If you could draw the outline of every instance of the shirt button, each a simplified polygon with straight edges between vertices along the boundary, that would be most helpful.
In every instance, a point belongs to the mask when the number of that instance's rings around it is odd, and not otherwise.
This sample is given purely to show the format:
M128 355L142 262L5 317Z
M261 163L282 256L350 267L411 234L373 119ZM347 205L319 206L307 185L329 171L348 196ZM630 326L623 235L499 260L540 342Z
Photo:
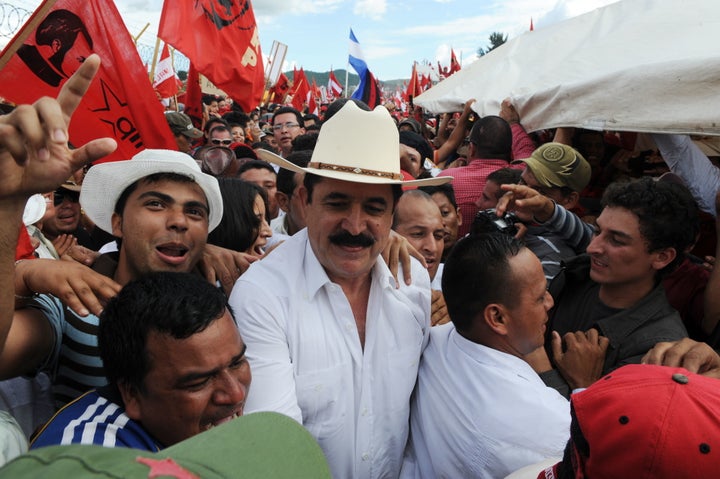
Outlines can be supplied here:
M361 458L362 458L363 461L365 461L369 460L369 454L365 453L366 454L363 454Z
M366 416L367 414L367 408L363 408L362 413L361 412L362 416Z

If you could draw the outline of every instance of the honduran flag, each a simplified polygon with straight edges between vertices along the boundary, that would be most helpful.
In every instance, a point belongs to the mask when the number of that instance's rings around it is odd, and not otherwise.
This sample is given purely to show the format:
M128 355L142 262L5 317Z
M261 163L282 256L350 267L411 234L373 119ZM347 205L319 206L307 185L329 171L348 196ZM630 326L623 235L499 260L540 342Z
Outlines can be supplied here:
M351 28L350 30L349 59L350 64L360 77L360 82L357 88L354 92L351 97L365 102L370 108L374 108L381 103L381 94L380 89L374 76L369 70L358 41Z

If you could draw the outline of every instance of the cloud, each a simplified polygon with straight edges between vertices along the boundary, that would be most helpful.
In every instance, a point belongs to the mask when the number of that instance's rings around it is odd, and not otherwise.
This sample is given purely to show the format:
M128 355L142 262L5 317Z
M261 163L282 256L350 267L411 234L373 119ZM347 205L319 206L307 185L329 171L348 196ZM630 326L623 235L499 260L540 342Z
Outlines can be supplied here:
M353 12L355 15L366 16L377 20L381 19L387 10L387 0L357 0L354 7Z
M317 14L328 14L332 13L349 0L262 0L253 2L253 11L257 17L274 17L289 14L294 15Z

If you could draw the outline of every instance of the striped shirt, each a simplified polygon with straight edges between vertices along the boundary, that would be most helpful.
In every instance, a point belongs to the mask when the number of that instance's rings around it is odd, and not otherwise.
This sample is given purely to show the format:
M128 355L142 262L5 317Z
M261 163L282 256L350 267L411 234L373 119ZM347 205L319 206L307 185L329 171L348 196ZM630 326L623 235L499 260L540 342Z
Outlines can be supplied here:
M61 407L89 390L105 386L107 382L98 345L98 332L99 318L91 314L85 317L81 317L68 308L57 298L51 295L40 295L29 306L39 309L50 323L54 331L55 340L53 349L39 369L48 372L53 383L52 387L57 409ZM100 256L93 266L93 270L104 275L112 278L117 266L115 259L117 252Z
M45 425L31 444L30 449L35 449L48 446L76 444L91 445L98 445L106 447L126 447L155 452L162 449L141 425L127 416L121 400L117 397L117 402L109 398L116 395L108 388L104 388L98 391L90 391L64 407Z

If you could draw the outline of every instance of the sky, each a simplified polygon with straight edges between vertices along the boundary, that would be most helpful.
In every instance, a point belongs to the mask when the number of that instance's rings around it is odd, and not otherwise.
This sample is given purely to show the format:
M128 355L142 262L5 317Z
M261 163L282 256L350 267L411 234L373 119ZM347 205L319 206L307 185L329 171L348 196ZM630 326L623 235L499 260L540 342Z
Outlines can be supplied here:
M532 19L535 29L548 28L553 24L614 2L615 0L313 0L254 0L253 5L264 56L268 55L274 40L288 45L283 71L292 70L293 66L302 67L307 71L327 71L331 69L347 68L349 32L351 28L359 42L369 68L380 81L410 78L413 61L449 66L451 48L464 66L476 60L476 51L489 45L489 34L499 31L513 38L528 31ZM162 0L114 0L132 36L137 36L146 25L151 24L139 39L139 43L152 50L162 7ZM41 3L37 0L2 0L7 3L31 10Z

